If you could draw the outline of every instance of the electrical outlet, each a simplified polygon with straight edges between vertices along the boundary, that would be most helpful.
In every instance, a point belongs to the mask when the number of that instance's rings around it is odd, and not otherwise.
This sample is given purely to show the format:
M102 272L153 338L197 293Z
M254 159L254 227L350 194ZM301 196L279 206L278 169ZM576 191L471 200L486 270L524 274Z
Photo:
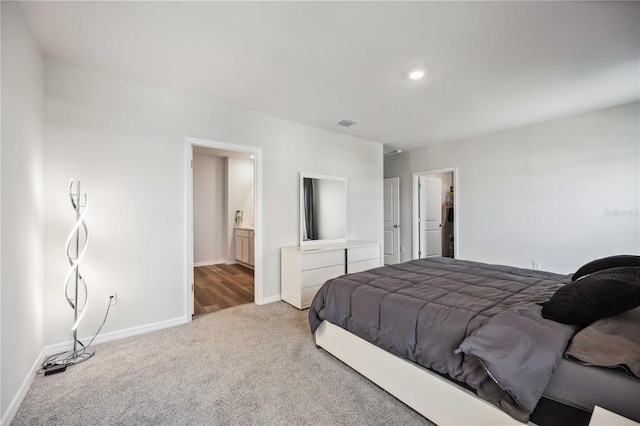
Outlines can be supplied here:
M533 269L535 270L539 270L541 269L541 265L540 261L533 261Z
M403 253L404 253L405 249L404 250L404 246L400 246L400 252Z
M116 305L117 303L117 294L118 293L114 292L107 295L107 305Z

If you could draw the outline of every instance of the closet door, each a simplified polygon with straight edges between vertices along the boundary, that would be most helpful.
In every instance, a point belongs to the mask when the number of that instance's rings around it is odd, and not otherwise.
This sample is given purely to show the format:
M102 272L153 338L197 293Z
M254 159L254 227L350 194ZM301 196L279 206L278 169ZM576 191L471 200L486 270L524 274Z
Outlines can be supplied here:
M439 257L442 255L442 214L441 191L441 179L437 178L421 176L420 179L419 204L420 226L420 258Z

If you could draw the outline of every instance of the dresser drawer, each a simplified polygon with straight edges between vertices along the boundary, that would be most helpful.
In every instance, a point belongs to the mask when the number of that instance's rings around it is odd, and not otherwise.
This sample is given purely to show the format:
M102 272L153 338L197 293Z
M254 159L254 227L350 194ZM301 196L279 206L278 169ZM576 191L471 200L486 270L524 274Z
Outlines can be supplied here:
M338 250L332 250L313 252L307 252L302 254L301 259L301 269L302 271L330 266L340 265L344 265L345 261L345 252L343 248Z
M312 302L315 295L321 287L321 285L311 287L303 288L301 292L301 309L304 309L309 307Z
M347 273L352 273L361 272L370 269L375 268L380 266L380 258L376 259L373 259L356 262L351 262L347 264Z
M380 245L373 245L369 246L350 248L347 251L347 260L349 263L372 259L380 259Z
M303 271L301 273L301 287L304 288L316 285L319 285L330 279L345 274L345 269L344 264L334 266L314 269Z
M299 309L304 309L308 308L317 292L325 282L347 273L347 269L351 272L357 272L380 266L381 262L380 250L381 244L365 241L350 241L343 245L319 247L307 246L285 247L281 249L281 299ZM347 251L349 255L349 264L347 264Z

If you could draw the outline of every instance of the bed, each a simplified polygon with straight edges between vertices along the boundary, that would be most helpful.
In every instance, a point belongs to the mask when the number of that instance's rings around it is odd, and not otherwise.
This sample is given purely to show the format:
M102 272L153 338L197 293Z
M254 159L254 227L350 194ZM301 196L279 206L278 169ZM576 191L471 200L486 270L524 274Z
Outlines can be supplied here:
M543 306L559 290L572 282L572 276L445 258L431 258L412 261L339 277L326 282L315 297L309 312L310 325L317 344L437 424L519 424L528 422L532 412L539 411L541 398L588 411L597 405L639 421L640 409L637 399L640 394L640 379L612 370L586 366L564 359L565 349L581 326L552 321L542 317Z

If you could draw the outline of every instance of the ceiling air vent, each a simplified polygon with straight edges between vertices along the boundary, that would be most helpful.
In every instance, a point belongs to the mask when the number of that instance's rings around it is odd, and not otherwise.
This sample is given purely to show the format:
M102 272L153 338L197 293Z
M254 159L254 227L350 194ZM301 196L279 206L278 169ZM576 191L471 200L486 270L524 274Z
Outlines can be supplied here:
M350 127L359 123L357 121L346 118L336 123L337 124L344 127Z

